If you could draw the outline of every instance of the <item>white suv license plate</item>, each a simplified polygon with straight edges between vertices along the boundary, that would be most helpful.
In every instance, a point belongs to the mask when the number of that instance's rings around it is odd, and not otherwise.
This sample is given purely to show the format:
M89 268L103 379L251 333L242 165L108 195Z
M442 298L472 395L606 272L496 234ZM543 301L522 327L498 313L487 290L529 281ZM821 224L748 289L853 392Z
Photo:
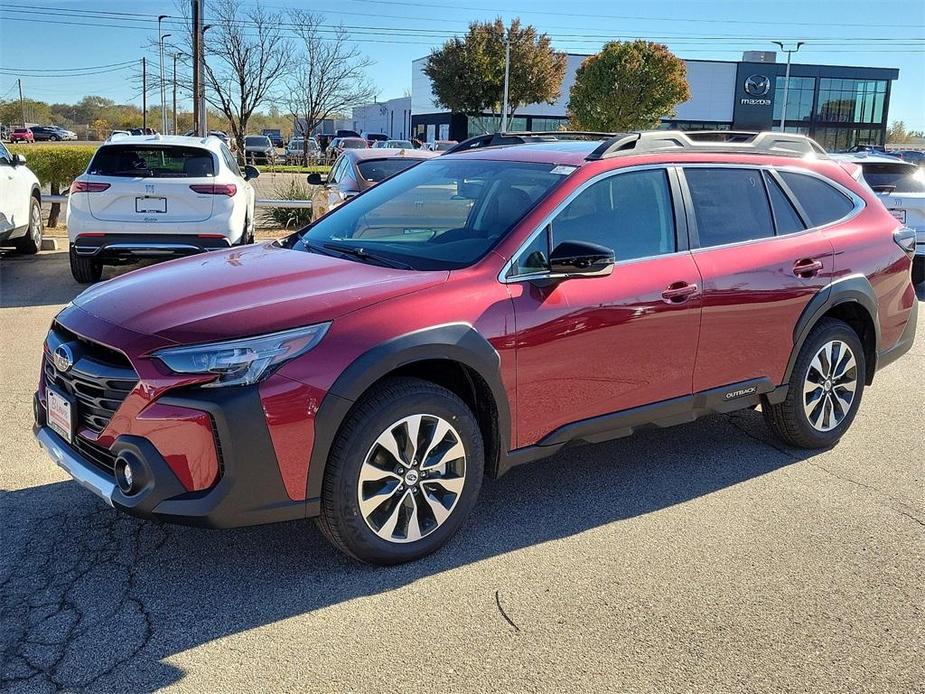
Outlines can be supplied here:
M74 408L70 399L51 387L46 387L47 419L48 425L68 442L73 443L74 423Z
M899 221L904 224L906 223L906 210L894 209L889 209L890 214Z
M158 197L144 196L135 198L136 213L143 214L148 214L152 213L163 214L167 212L167 197Z

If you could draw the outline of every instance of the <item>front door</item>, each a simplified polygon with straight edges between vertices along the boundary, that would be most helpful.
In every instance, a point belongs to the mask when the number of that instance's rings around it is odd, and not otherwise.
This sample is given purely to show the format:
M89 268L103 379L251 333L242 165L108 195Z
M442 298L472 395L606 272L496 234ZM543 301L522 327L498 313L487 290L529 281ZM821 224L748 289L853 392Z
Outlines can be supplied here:
M690 394L699 329L701 305L699 274L687 246L674 172L661 168L613 172L583 187L518 254L506 279L514 302L517 364L517 447L532 445L561 425ZM614 249L616 264L610 276L569 279L551 283L541 278L551 248L563 241L588 241Z

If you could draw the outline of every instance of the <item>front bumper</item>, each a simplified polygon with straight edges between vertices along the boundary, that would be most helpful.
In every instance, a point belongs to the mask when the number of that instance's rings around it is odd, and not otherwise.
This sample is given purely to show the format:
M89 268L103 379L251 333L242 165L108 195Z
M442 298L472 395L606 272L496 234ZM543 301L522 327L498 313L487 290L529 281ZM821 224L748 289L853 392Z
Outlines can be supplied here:
M231 245L226 237L215 235L205 235L185 234L181 235L165 234L106 234L97 236L78 236L72 244L77 256L94 258L103 262L131 262L138 259L149 258L177 258L213 250L226 249Z
M37 393L34 400L35 421L34 432L39 444L59 466L80 484L113 507L139 517L189 525L216 528L237 527L300 519L319 514L319 499L292 500L286 492L256 387L246 387L166 396L156 401L163 405L199 410L208 413L215 425L215 437L221 451L221 474L216 483L207 490L188 492L154 444L142 436L119 435L109 449L117 458L123 456L131 461L135 476L142 481L137 490L125 495L116 483L114 474L90 460L46 425L44 406Z

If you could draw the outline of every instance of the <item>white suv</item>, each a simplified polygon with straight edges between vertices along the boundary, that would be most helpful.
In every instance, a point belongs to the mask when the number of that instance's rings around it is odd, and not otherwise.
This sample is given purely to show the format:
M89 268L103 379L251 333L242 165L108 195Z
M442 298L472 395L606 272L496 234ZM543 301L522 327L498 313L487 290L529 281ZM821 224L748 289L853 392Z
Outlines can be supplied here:
M0 245L14 245L21 253L36 254L41 246L43 227L40 186L37 178L25 165L26 159L21 155L13 155L0 142Z
M255 192L248 181L260 175L256 168L248 166L242 172L228 147L217 138L147 135L134 136L116 135L98 148L85 173L76 178L70 189L67 219L72 274L79 283L90 283L100 280L103 265L129 263L141 258L171 258L253 242Z

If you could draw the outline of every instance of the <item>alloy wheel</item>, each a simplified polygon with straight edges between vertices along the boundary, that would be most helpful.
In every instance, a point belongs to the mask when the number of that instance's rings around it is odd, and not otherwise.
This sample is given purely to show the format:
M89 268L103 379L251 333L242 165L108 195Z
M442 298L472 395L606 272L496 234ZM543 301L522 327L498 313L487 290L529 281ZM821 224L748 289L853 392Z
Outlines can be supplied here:
M854 400L858 382L857 361L851 349L844 341L833 340L824 344L817 352L810 364L804 380L803 393L804 411L811 426L818 431L827 432L838 426L846 417Z
M43 230L43 222L41 213L41 209L38 205L34 204L31 207L30 230L33 240L37 246L41 246Z
M380 434L367 453L359 474L357 490L360 513L369 528L382 539L392 543L414 542L432 533L444 523L457 505L465 483L466 467L466 452L458 432L448 421L436 415L416 414L397 421Z

